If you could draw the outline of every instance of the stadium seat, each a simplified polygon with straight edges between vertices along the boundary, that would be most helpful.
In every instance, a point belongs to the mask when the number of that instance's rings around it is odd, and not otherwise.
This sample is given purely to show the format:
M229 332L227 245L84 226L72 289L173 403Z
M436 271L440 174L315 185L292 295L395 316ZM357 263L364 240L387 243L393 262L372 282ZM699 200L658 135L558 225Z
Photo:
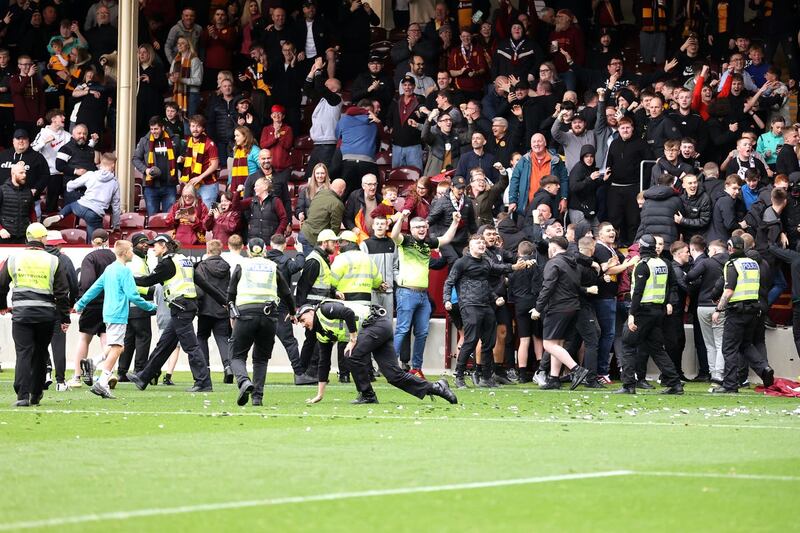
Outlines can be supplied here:
M387 176L387 181L398 183L416 182L420 178L421 170L415 167L409 166L404 166L392 169Z
M388 39L393 43L406 40L407 36L405 29L395 28L390 31L388 35Z
M140 232L143 233L151 240L153 239L157 236L157 232L154 231L149 229L144 229Z
M371 43L375 43L387 40L388 33L386 29L381 27L373 27L370 29L371 33Z
M61 230L62 238L69 244L87 244L87 234L85 230L76 228L70 228Z
M131 235L143 229L145 225L145 217L141 214L133 212L126 213L123 213L120 217L120 226L122 237L126 239Z
M147 228L160 232L165 230L172 229L172 228L167 222L168 213L159 213L157 214L151 215L147 221Z
M294 147L299 150L304 151L310 151L313 149L314 145L313 141L311 140L310 136L306 135L295 138Z

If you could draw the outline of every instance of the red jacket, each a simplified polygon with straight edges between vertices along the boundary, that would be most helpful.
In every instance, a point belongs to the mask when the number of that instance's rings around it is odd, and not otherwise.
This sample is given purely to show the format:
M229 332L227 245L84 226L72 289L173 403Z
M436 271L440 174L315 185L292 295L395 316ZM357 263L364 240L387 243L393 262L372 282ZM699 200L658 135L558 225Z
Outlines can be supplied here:
M272 156L272 166L275 171L282 171L290 167L290 152L293 145L293 132L291 127L284 123L280 128L277 136L273 124L263 128L259 144L262 149L270 149Z
M44 92L44 87L41 81L34 76L23 77L17 74L10 77L9 84L12 102L14 106L14 119L18 122L23 122L36 123L40 118L44 118L46 112L46 108Z
M212 238L219 240L227 247L228 238L232 235L240 232L241 218L241 212L233 210L232 207L227 210L216 217L208 216L205 221L205 228L212 232Z
M179 199L170 209L167 219L167 224L171 225L176 231L175 238L181 245L188 245L201 244L205 242L205 222L208 215L208 210L204 203L198 198L195 207L195 213L187 217L178 217L177 213L182 205L182 200Z
M456 88L464 91L473 92L481 92L485 87L488 68L485 55L482 49L477 45L471 46L471 52L466 60L464 57L460 44L457 44L450 49L448 56L447 67L449 71L460 70L465 67L467 70L462 75L454 77L454 81Z
M576 25L572 25L565 30L560 32L554 31L550 32L550 41L558 41L559 46L559 50L564 50L569 54L576 65L583 65L585 62L585 48L583 35ZM569 71L571 68L561 51L558 51L551 54L553 63L559 73Z
M228 26L216 30L217 37L212 39L207 28L203 30L201 37L201 41L205 50L205 57L204 66L209 68L221 70L229 70L233 67L232 58L234 54L238 37L235 28Z

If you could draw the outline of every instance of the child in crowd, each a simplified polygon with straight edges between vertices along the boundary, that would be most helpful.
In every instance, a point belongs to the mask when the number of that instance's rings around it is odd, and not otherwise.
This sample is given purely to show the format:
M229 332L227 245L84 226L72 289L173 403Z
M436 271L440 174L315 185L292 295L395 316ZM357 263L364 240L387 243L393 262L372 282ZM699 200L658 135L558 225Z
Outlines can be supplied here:
M382 195L383 199L381 203L370 213L370 217L374 219L380 217L385 218L389 221L390 227L392 222L392 217L396 212L394 205L398 197L398 189L396 185L390 184L385 184L382 188Z

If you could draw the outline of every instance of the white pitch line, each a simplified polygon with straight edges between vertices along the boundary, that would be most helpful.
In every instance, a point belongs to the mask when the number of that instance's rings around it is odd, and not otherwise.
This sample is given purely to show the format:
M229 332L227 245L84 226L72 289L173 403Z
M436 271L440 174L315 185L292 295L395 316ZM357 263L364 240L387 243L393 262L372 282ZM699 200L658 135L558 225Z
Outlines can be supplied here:
M800 476L769 475L753 474L724 473L686 472L664 472L636 471L635 475L662 477L704 478L743 480L770 481L777 481L800 482Z
M255 500L221 502L163 508L155 508L44 519L0 524L0 531L43 528L103 521L120 520L157 516L183 514L255 507L260 507L362 498L475 489L590 479L630 475L635 473L629 470L609 471L568 474L453 484L346 492Z
M456 417L442 416L399 416L372 414L279 413L270 411L258 412L230 412L212 411L208 412L172 411L140 411L88 410L68 409L64 410L46 409L14 409L2 408L0 413L29 414L63 414L128 415L135 416L146 415L169 416L197 416L221 418L228 417L292 418L345 419L368 419L410 421L450 421L516 423L569 424L585 424L631 426L696 427L739 429L800 430L800 426L788 426L757 424L727 424L686 422L677 418L675 422L633 421L602 419L587 420L583 419L558 419L525 417L493 418L460 416Z

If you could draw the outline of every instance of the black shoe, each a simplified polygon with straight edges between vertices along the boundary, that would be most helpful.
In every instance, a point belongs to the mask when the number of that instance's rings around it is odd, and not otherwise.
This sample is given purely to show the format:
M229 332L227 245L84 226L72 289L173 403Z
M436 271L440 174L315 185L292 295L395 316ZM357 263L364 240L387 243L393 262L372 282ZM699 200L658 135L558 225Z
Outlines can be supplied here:
M317 384L319 380L314 377L307 374L294 374L294 385L310 385Z
M636 387L639 388L647 390L651 390L655 388L652 384L651 384L645 379L641 379L636 382Z
M740 388L749 388L751 384L749 381L749 379L745 379L740 385Z
M718 394L734 394L738 393L738 389L729 389L722 386L716 386L718 387L713 387L710 391L711 393Z
M518 383L522 384L527 383L531 383L533 380L533 373L526 369L520 369L519 374L518 372L519 378L519 379Z
M32 393L30 396L30 405L34 406L38 406L40 403L43 397L43 392L41 392L35 395Z
M679 378L682 383L686 383L692 381L683 374L683 373L679 373Z
M226 384L232 384L234 381L234 376L229 365L224 367L223 379L223 383Z
M213 387L211 386L203 386L195 385L185 390L187 391L185 392L194 393L209 392L213 392Z
M242 406L246 405L248 403L250 395L254 389L254 385L249 379L245 379L239 386L239 391L237 399L237 405Z
M159 370L155 376L150 380L150 384L156 386L158 385L158 381L162 373L160 370Z
M362 404L378 404L379 402L375 394L368 396L362 394L358 394L360 395L354 400L349 403L353 404L357 405Z
M570 391L576 389L580 384L584 382L586 378L589 374L589 370L581 366L575 366L572 372L572 378L570 387Z
M545 384L538 387L542 390L554 390L561 389L561 380L557 377L548 376L547 380Z
M82 374L82 380L86 385L91 387L93 384L94 364L92 360L88 358L80 360L80 366Z
M479 382L478 387L483 388L496 388L500 385L496 382L494 378L490 377L489 378L481 377Z
M263 401L261 397L252 396L251 405L254 406L263 406Z
M775 330L777 327L777 325L768 315L764 317L764 325L766 329Z
M598 389L604 389L606 388L604 384L603 384L595 378L596 379L586 379L583 384L585 388Z
M12 404L12 407L28 407L32 405L28 399L21 399L23 400L18 400Z
M140 390L145 390L148 384L139 378L138 374L129 371L126 375L127 379L132 383Z
M130 381L127 376L127 371L123 372L119 372L118 375L118 383L129 382L131 382Z
M44 387L45 390L49 390L49 388L52 384L53 382L52 375L52 371L48 369L45 380Z
M774 381L774 370L770 367L766 367L762 372L760 376L762 380L765 387L769 387L773 385Z
M475 371L469 373L469 374L474 386L476 387L480 386L481 376L476 369Z
M411 367L409 363L407 362L401 362L401 369L406 372L409 372L411 369Z
M660 392L660 394L669 395L683 395L684 393L684 389L682 385L675 385L677 386L670 387L665 389Z
M635 395L636 393L635 387L629 386L624 386L624 385L612 393L617 394L628 394Z
M457 404L458 402L457 398L455 394L450 388L448 383L446 379L440 379L440 380L432 384L432 388L431 395L439 396L443 398L451 404Z
M698 375L690 381L695 382L703 382L707 383L711 381L711 375L709 374L698 374Z
M461 375L456 375L454 379L454 382L457 389L467 389L467 387L463 374Z
M172 375L170 374L165 374L165 375L162 381L162 384L166 386L174 386L175 384L172 380Z
M350 375L345 373L340 373L339 376L339 383L349 383L351 382L350 377Z
M493 380L499 385L513 385L517 384L517 381L511 379L504 371L500 373L495 375Z

